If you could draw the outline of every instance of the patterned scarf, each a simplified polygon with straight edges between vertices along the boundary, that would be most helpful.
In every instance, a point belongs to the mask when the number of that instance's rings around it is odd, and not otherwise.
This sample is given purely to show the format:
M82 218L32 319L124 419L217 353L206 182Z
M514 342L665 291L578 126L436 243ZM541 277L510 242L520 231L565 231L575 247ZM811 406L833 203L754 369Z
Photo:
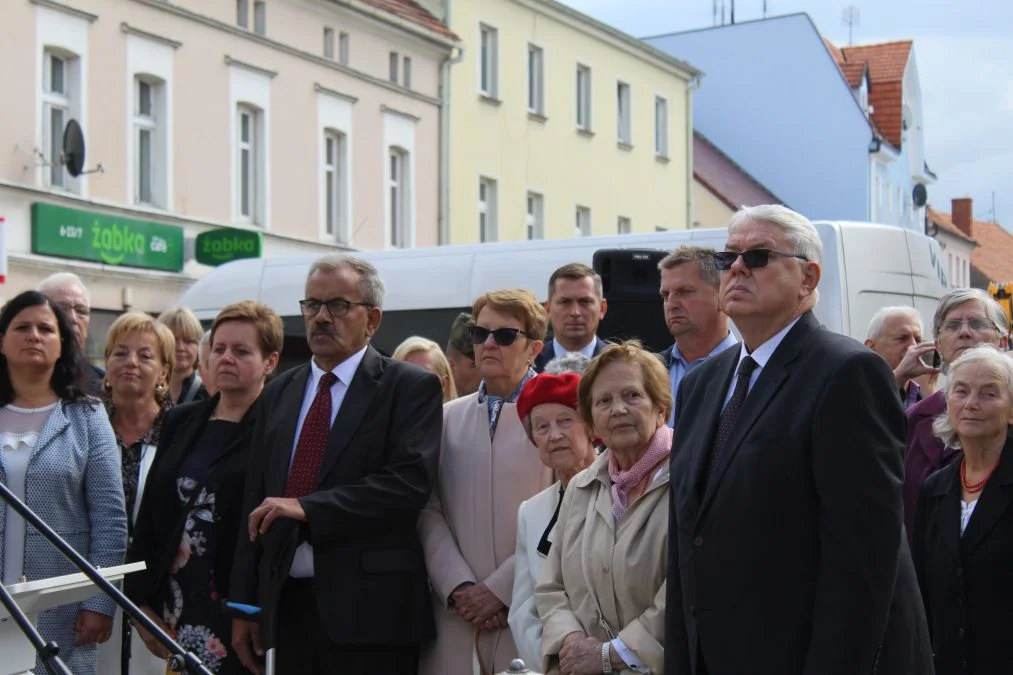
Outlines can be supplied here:
M617 524L627 509L629 492L642 481L649 471L670 454L674 432L669 426L663 424L656 432L646 453L635 465L628 470L621 470L616 462L614 453L610 455L608 462L609 476L612 482L613 514Z
M485 379L480 382L478 393L478 403L488 402L488 410L490 430L490 437L494 438L495 433L498 423L500 413L504 403L512 403L516 401L524 385L529 379L537 374L534 370L529 368L527 372L517 387L506 399L488 394Z

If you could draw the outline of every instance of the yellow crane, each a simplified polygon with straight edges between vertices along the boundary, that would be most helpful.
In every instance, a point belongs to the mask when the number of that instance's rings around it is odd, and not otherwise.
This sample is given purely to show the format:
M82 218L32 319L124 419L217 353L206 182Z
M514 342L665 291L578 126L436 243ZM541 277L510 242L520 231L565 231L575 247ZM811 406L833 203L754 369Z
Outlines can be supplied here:
M1002 306L1006 314L1007 322L1006 328L1009 330L1013 319L1013 282L1008 282L1001 284L994 282L990 282L988 286L987 291L992 298L996 300L996 302Z

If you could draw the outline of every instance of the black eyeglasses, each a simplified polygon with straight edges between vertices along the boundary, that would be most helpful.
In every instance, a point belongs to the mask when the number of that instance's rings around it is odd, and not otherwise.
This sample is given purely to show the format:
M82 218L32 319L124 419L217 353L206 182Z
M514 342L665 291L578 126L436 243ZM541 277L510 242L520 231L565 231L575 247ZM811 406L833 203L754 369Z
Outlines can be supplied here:
M369 303L348 301L342 298L336 298L325 301L321 301L313 299L305 299L299 301L302 315L307 318L314 318L319 312L322 306L326 306L328 313L331 318L340 318L346 316L350 310L352 306L356 306L372 307L373 305Z
M476 325L468 327L468 334L471 341L474 345L479 345L485 343L490 335L492 335L496 343L501 346L511 346L516 340L518 334L531 337L522 330L515 328L501 328L492 330Z
M808 262L806 257L795 253L763 248L757 248L744 251L722 251L714 253L714 262L717 269L723 271L729 270L738 258L742 257L744 265L749 269L761 268L767 266L772 255L796 258Z

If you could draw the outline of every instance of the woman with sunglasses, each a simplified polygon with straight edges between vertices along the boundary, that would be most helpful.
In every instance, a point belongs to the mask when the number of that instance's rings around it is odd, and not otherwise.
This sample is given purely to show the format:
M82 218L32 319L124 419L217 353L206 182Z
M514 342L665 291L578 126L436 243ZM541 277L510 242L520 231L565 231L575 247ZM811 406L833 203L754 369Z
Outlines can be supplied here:
M483 379L477 392L445 404L439 480L429 506L423 511L419 524L434 600L437 640L423 655L422 675L443 675L447 673L494 673L504 671L517 653L506 618L512 596L518 505L548 487L554 481L552 470L542 464L526 433L515 404L523 386L535 374L531 366L541 350L548 322L546 311L531 292L524 290L504 290L487 293L475 300L472 315L476 318L468 333L475 348L475 360Z

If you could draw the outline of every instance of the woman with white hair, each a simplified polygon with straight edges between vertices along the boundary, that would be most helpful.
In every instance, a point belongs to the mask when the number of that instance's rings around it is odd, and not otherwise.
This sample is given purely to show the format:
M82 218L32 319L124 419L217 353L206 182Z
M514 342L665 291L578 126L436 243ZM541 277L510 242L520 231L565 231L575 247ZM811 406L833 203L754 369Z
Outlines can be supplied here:
M934 432L946 446L962 450L962 457L926 479L917 504L912 550L928 620L937 675L979 675L1010 672L1013 656L1010 626L1013 622L1013 461L1008 453L1013 453L1010 428L1013 423L1013 361L992 346L970 348L952 363L945 391L946 410L933 421Z

